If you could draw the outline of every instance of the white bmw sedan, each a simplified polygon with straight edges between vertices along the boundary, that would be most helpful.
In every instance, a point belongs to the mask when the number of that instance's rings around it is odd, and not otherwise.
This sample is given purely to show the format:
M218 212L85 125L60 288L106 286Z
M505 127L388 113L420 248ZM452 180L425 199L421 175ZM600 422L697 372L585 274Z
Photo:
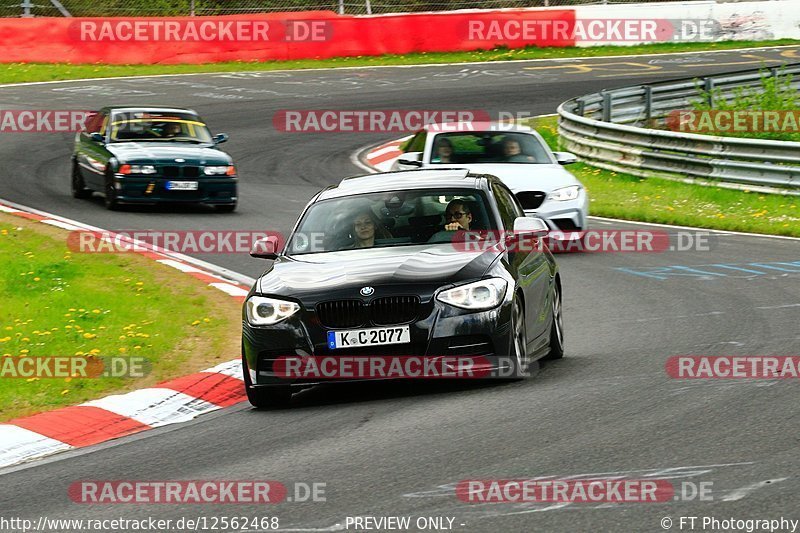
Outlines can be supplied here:
M456 123L431 125L415 134L403 147L404 152L394 164L393 170L408 170L416 168L465 168L474 173L485 173L497 176L515 193L526 213L545 219L552 231L586 231L589 200L584 186L563 166L577 161L575 156L567 152L553 152L538 132L523 126L487 123Z

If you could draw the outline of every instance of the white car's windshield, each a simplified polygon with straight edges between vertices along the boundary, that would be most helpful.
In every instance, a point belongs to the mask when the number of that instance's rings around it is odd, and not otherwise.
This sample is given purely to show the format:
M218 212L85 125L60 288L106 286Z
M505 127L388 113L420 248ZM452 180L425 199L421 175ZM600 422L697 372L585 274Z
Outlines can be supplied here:
M529 134L516 132L460 132L456 133L441 133L435 136L430 163L435 164L511 163L516 164L548 164L552 162L547 150L542 144L537 137Z

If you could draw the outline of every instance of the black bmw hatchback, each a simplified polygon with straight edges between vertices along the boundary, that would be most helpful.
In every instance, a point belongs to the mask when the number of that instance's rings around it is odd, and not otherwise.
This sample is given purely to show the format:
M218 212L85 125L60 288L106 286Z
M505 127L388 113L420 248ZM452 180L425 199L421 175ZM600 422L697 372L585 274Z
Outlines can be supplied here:
M242 345L245 386L249 400L255 407L276 407L289 403L293 390L324 381L401 376L385 372L386 357L415 358L423 362L445 361L453 367L458 361L479 359L493 368L506 370L497 375L513 379L524 376L530 363L541 358L560 358L563 354L563 330L560 275L552 254L540 243L548 228L542 220L526 216L512 192L495 176L472 174L461 168L397 172L349 178L318 193L306 207L284 244L273 236L255 244L252 256L275 260L253 286L244 304ZM538 246L519 246L523 239Z

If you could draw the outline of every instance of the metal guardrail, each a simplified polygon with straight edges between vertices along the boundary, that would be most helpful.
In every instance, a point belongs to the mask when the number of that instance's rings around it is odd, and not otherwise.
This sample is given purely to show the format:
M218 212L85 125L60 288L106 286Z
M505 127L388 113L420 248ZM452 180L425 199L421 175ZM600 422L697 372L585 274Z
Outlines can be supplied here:
M587 95L564 102L558 109L559 121L558 130L565 148L593 166L643 177L656 177L731 188L751 188L768 192L800 194L800 142L793 142L716 136L652 129L656 124L664 124L669 111L691 109L691 102L698 99L698 85L708 91L719 90L723 97L730 98L738 88L757 88L765 70L761 69L707 77L620 88ZM792 87L800 89L800 62L780 69L769 69L769 76L792 74Z

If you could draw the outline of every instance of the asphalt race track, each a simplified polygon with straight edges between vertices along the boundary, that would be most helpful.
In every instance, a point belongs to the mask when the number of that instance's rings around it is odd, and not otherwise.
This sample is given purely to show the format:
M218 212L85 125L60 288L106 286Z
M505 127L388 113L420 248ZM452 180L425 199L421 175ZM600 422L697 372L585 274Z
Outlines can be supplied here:
M569 254L558 256L564 282L567 358L544 366L535 378L508 385L443 384L439 383L321 387L298 394L290 411L256 412L244 403L195 420L0 471L0 507L3 515L30 518L179 518L185 516L278 516L281 529L296 531L343 531L346 516L454 516L454 531L662 531L661 518L686 516L751 519L799 518L800 386L796 380L672 380L663 369L667 357L675 355L800 355L800 240L722 234L712 239L711 250L642 254ZM0 106L36 109L91 109L110 104L152 104L195 108L216 131L232 135L225 148L235 159L241 175L239 211L229 215L193 208L140 207L113 213L105 210L99 197L91 201L74 200L69 193L70 134L0 134L0 197L107 229L194 229L287 230L312 193L344 176L362 173L349 159L355 150L399 136L361 133L289 134L275 131L271 116L281 109L474 109L551 114L563 100L603 88L798 61L798 47L773 50L587 60L203 75L82 81L0 88ZM465 504L455 497L453 485L462 480L581 476L611 472L627 478L669 478L676 482L713 483L713 501L617 504ZM66 488L76 480L266 479L326 484L327 502L283 503L275 506L79 505L69 500ZM214 255L200 258L250 276L257 276L264 263L244 255ZM635 227L595 220L595 228Z

